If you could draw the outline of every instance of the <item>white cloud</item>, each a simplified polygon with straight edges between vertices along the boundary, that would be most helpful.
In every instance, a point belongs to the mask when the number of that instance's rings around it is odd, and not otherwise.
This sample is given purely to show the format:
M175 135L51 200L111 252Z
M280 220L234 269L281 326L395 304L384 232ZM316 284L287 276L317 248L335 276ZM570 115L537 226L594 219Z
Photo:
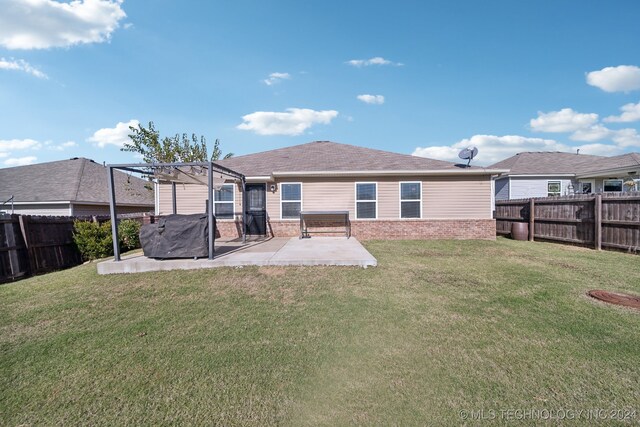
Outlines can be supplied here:
M63 151L68 148L74 147L78 145L77 143L73 141L69 141L59 144L55 144L51 141L47 141L46 143L45 141L45 145L49 150L62 151Z
M629 122L640 121L640 102L636 104L630 103L626 104L619 109L623 112L620 116L609 116L602 120L605 122Z
M569 108L565 108L559 111L553 111L548 113L538 112L538 118L530 119L530 126L532 130L542 132L574 132L578 130L587 128L595 124L598 120L598 115L594 113L585 114L576 112Z
M9 153L1 152L0 153L0 158L8 157L9 155Z
M355 59L347 61L346 63L351 66L360 67L376 65L383 65L402 66L405 64L401 63L396 63L386 59L382 57L375 57L368 59Z
M87 139L88 142L92 142L99 147L103 148L108 145L114 145L121 148L125 142L129 142L130 140L128 136L131 133L130 126L135 127L139 126L139 120L133 119L128 122L120 122L113 128L104 128L100 129Z
M489 165L511 156L519 152L528 151L570 151L573 149L552 139L532 138L515 135L496 136L494 135L475 135L470 138L464 139L450 146L419 147L414 150L413 155L427 157L456 162L463 162L458 156L459 151L468 147L477 147L479 152L473 163L476 164Z
M382 95L377 95L363 94L357 96L357 99L368 104L383 104L385 101L385 97Z
M270 86L280 82L283 80L287 80L291 78L290 74L288 73L283 73L275 72L270 74L268 78L262 81L267 85Z
M622 65L615 67L606 67L601 70L589 72L586 77L588 84L599 88L607 92L625 92L640 89L640 67L629 65Z
M640 147L640 136L636 129L628 128L615 131L611 139L618 145L621 147Z
M44 49L54 47L66 47L79 44L98 43L109 40L112 33L120 26L119 21L125 18L127 14L121 9L122 0L76 0L69 2L62 2L51 0L4 0L0 17L0 45L9 49Z
M38 149L41 145L39 142L31 139L12 139L10 140L0 140L0 151L9 151L31 149Z
M571 140L577 141L592 142L601 140L607 138L611 137L614 132L600 124L596 124L585 128L576 130L570 137Z
M252 131L260 135L288 135L293 136L302 134L309 128L316 124L329 124L331 120L338 116L339 112L334 110L316 111L311 109L289 108L284 112L266 112L260 111L249 114L242 117L244 122L237 126L237 129Z
M10 158L4 161L5 165L10 167L17 166L21 166L33 164L37 159L37 157L33 156L25 156L27 157L14 158Z
M618 146L609 144L587 144L579 146L569 148L574 150L579 149L581 154L586 154L604 156L611 156L620 154L624 151Z
M21 59L16 60L12 58L10 59L0 58L0 69L22 71L42 79L48 79L48 76L44 73L31 65L25 61Z

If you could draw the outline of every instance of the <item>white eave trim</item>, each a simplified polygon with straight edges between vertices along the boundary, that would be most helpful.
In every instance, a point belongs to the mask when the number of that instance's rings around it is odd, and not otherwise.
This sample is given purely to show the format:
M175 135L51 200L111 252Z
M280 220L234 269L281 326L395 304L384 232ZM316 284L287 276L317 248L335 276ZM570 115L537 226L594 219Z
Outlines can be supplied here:
M493 175L508 172L508 169L463 169L459 170L376 170L354 171L320 171L272 172L273 178L280 177L341 177L348 176L352 177L373 176L440 176L473 175Z
M512 174L508 173L500 176L501 177L530 178L538 178L543 179L559 177L576 177L576 173L570 173L538 174Z
M69 204L72 202L70 201L14 201L13 204L16 205L43 205L62 204Z
M109 202L96 202L74 201L16 201L12 203L15 205L64 205L68 204L79 205L96 205L109 206ZM152 203L123 203L117 202L117 206L130 207L146 206L151 207L155 205Z

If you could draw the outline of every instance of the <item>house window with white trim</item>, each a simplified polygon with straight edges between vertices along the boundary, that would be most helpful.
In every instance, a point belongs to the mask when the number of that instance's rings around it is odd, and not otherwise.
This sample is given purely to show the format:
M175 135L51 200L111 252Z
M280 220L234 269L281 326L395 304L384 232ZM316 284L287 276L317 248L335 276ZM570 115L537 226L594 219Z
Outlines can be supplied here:
M235 194L234 189L234 184L223 184L220 190L214 190L214 212L217 219L233 219L234 217Z
M302 183L280 183L281 205L281 219L299 219L302 208Z
M604 192L622 192L623 190L623 180L621 179L605 179L603 182L603 186Z
M421 210L422 200L421 182L400 182L400 218L421 218Z
M561 181L548 181L548 197L555 196L560 196L562 188Z
M377 219L377 183L356 183L356 219Z

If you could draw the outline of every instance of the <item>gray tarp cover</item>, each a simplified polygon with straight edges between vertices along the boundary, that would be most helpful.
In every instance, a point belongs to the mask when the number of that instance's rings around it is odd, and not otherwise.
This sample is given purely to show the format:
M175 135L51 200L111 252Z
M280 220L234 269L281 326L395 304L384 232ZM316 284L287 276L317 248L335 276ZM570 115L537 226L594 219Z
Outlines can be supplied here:
M145 256L151 258L183 258L208 257L208 223L206 214L181 215L175 214L161 218L157 223L142 225L140 232L140 241Z

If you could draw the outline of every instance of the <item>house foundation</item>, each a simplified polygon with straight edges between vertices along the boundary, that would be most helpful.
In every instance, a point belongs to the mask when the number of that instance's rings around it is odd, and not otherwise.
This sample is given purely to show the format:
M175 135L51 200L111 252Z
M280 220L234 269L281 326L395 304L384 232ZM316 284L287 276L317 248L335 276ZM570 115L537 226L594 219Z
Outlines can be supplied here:
M441 219L430 219L428 220L379 220L371 221L351 220L351 235L361 240L383 239L406 240L461 239L496 240L496 223L494 219L457 219L453 220ZM292 237L299 236L300 232L299 221L267 220L267 235L271 237ZM231 221L220 220L217 224L219 237L241 237L242 225L241 220ZM345 235L343 230L336 230L335 236Z

